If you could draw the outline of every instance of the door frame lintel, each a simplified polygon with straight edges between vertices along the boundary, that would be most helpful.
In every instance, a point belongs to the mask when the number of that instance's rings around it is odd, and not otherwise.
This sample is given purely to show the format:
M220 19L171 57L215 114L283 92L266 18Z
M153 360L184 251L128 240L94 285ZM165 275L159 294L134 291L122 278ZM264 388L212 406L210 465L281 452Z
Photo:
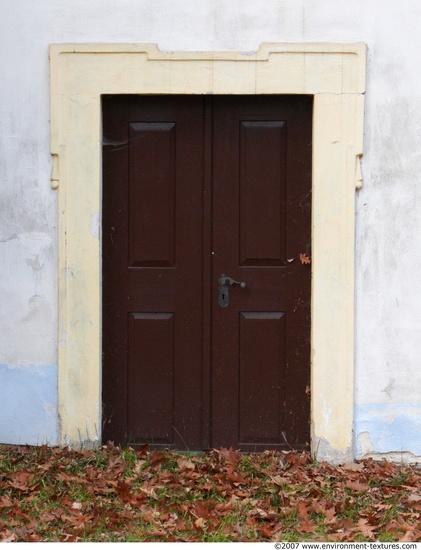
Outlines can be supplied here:
M99 446L101 441L101 235L101 94L308 94L314 96L313 124L312 229L311 442L313 455L320 460L337 463L353 459L354 360L354 263L355 189L361 187L360 162L363 152L363 136L366 48L364 44L301 43L297 44L261 44L257 52L162 52L154 44L54 44L50 48L51 153L53 157L52 188L58 190L59 248L59 330L58 338L59 408L61 443L76 446Z

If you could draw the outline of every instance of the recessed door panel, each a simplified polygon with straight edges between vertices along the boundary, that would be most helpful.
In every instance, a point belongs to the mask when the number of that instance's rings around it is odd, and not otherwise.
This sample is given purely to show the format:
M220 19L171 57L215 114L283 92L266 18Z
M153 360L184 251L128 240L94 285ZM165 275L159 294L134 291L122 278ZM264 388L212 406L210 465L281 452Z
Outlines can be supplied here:
M175 352L174 339L175 317L173 313L130 313L128 317L128 406L128 435L131 440L152 441L158 443L173 444L174 407L174 399L173 390L174 386Z
M162 266L170 267L174 266L175 256L175 203L176 179L176 127L174 122L145 122L141 123L130 123L129 129L129 266L134 267L158 267Z
M286 121L241 121L240 128L240 265L246 266L259 265L280 265L285 263L285 247L286 231L285 215L286 205L285 197L286 185Z
M278 443L282 437L282 432L285 428L285 409L284 405L286 388L285 381L286 358L285 353L285 335L286 321L284 312L241 312L239 322L239 427L239 445L268 444Z

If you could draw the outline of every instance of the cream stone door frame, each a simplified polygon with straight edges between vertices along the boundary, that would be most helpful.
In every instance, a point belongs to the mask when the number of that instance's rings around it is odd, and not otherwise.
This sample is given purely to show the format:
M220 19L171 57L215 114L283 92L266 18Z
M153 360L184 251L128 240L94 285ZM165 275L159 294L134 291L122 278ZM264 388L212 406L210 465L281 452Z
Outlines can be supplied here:
M335 463L353 459L354 351L354 195L361 182L359 162L362 155L366 49L364 44L264 44L255 52L160 52L155 45L99 44L76 44L52 45L50 51L51 75L51 125L53 165L52 187L58 189L59 217L59 348L58 352L60 433L62 444L94 446L101 442L101 378L102 360L101 325L101 202L102 192L101 153L102 147L101 94L310 94L314 96L313 133L312 216L312 317L311 414L312 452L319 458Z

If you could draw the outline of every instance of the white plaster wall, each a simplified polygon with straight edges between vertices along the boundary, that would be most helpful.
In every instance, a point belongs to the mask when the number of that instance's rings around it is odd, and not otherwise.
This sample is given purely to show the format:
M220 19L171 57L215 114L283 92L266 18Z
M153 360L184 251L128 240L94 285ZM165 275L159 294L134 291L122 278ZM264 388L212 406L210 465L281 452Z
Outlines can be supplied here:
M0 0L0 307L0 442L17 443L57 442L56 386L57 342L57 223L55 191L50 190L48 44L67 42L152 42L167 50L255 50L261 42L366 42L368 46L368 66L363 187L357 196L355 453L357 457L367 453L408 452L421 456L421 287L419 283L421 268L421 185L417 174L421 174L421 74L419 70L421 45L421 5L418 0L288 0L173 0L20 0L12 3Z

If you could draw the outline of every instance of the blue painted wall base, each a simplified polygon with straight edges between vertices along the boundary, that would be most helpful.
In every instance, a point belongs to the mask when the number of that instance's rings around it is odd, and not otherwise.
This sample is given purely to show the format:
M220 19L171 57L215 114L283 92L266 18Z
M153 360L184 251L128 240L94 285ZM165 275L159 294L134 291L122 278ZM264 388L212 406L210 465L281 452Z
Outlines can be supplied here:
M421 405L399 404L386 404L357 404L355 407L355 414L356 456L359 457L368 449L362 449L359 440L359 435L363 433L368 434L373 449L369 452L379 453L402 452L410 452L417 456L421 456Z
M43 444L56 445L58 441L58 419L57 402L58 398L57 381L57 366L49 364L31 365L12 367L6 364L0 364L0 443L11 444L22 444L39 445Z

